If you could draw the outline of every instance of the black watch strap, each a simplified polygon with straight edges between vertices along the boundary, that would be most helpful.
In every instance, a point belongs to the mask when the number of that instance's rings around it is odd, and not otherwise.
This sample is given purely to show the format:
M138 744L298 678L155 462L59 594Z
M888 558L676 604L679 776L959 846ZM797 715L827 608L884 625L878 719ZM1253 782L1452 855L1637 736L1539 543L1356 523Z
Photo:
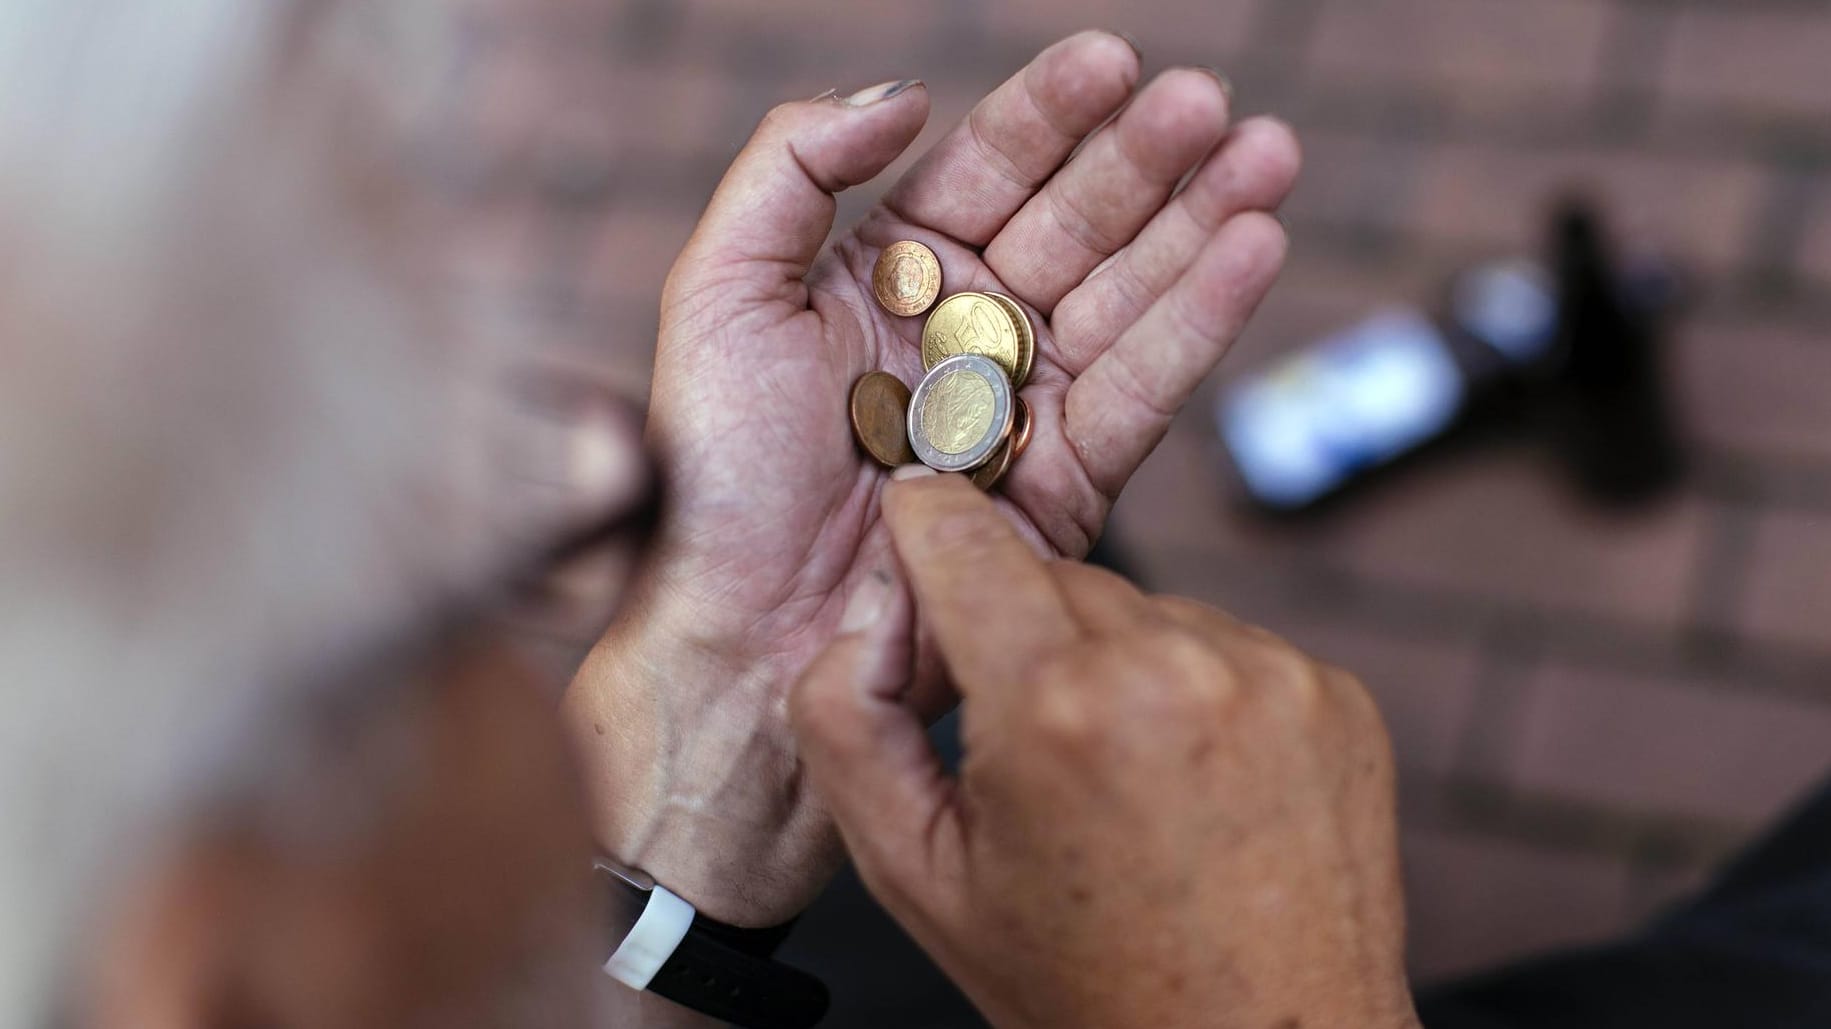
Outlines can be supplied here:
M722 944L711 934L700 931L699 919L651 981L648 990L688 1008L749 1029L811 1029L826 1014L829 1001L826 986L818 979L793 967Z
M696 913L668 954L640 987L700 1013L749 1029L812 1029L825 1014L830 1000L825 985L815 977L770 958L794 924L755 929L730 926ZM597 877L605 893L610 922L626 929L659 900L684 915L685 903L640 873L600 863ZM624 933L609 942L614 953L622 946Z

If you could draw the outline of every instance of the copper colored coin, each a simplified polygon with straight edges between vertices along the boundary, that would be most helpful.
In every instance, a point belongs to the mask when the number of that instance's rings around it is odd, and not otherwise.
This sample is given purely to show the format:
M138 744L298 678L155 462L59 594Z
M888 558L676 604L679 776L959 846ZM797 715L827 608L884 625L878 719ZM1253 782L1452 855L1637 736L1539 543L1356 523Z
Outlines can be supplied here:
M1032 439L1034 424L1030 407L1025 399L1019 397L1017 401L1018 407L1012 437L1013 461L1022 456Z
M941 288L941 265L932 250L919 242L906 240L893 244L880 253L873 272L873 292L878 302L891 314L906 317L919 315L927 311L939 296Z
M1000 483L1009 470L1014 460L1012 441L1008 440L987 462L971 473L970 478L973 485L982 491L989 492Z
M852 388L849 407L851 423L857 442L864 451L882 465L893 468L916 462L916 457L907 437L906 417L911 395L910 391L896 376L886 372L876 371L861 377Z
M972 473L971 481L980 490L989 492L1001 483L1028 445L1032 434L1032 421L1029 406L1022 398L1018 398L1016 413L1011 436L998 452L984 465Z

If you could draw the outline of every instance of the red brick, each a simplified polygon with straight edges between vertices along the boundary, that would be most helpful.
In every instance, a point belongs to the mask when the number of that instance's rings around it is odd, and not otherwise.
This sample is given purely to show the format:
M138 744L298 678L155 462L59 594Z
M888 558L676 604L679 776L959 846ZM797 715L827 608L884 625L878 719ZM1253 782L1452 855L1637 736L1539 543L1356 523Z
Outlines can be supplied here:
M1422 152L1413 142L1381 134L1302 128L1299 133L1305 156L1303 171L1295 190L1282 211L1302 230L1309 222L1334 227L1393 232L1403 226L1410 185L1421 162Z
M451 213L441 269L446 286L459 296L461 303L489 308L514 306L514 298L530 294L546 256L552 252L559 237L558 227L529 191L502 192L486 201L479 199Z
M1737 108L1754 115L1785 115L1822 121L1831 107L1831 18L1819 5L1815 10L1777 11L1743 10L1734 6L1711 8L1694 7L1678 16L1662 70L1661 91L1667 103L1675 105L1709 105Z
M1771 819L1831 769L1831 701L1819 704L1738 690L1734 683L1671 682L1551 664L1533 677L1519 723L1513 785L1597 804L1660 814L1701 816L1752 827Z
M651 325L659 308L662 287L667 274L696 223L697 213L683 209L647 209L632 204L620 205L612 216L604 219L588 236L588 248L581 263L582 286L588 310L606 312L646 309L650 314L642 323ZM649 352L654 346L653 338L611 341L610 349Z
M1220 367L1218 379L1226 380L1250 373L1283 354L1324 338L1392 305L1427 303L1440 284L1442 269L1428 262L1391 260L1369 261L1344 257L1328 246L1321 231L1299 223L1294 225L1291 251L1283 274Z
M784 55L821 55L816 67L803 69L810 74L831 75L845 70L868 77L851 87L859 90L874 83L922 73L910 66L910 54L925 36L941 29L946 15L938 5L911 3L834 4L829 0L770 0L769 4L748 0L668 0L677 43L684 48L708 52L746 51L758 63L785 60ZM846 80L835 80L820 88L846 87Z
M1777 513L1761 518L1740 613L1740 626L1756 636L1800 645L1831 652L1831 518L1791 513Z
M1269 621L1268 627L1312 655L1346 669L1362 680L1378 703L1392 739L1395 756L1401 769L1441 776L1450 773L1474 702L1478 657L1472 644L1444 644L1393 637L1347 623L1326 623L1280 617Z
M1800 276L1823 287L1831 287L1831 178L1821 178L1815 186L1816 204L1804 237L1798 269Z
M1215 64L1247 52L1254 18L1262 0L1154 0L1149 4L1115 5L1107 0L1010 0L981 6L986 28L1005 37L1023 40L1038 47L1087 28L1127 32L1141 45L1150 68L1169 61Z
M1405 474L1405 480L1365 494L1327 520L1287 527L1269 525L1241 514L1223 480L1224 459L1205 406L1185 414L1135 480L1115 517L1118 533L1139 555L1161 589L1196 593L1210 602L1264 612L1266 602L1233 573L1254 570L1272 581L1294 569L1321 566L1348 570L1375 581L1438 593L1455 602L1493 602L1507 607L1602 615L1674 627L1687 617L1692 568L1711 508L1693 497L1630 516L1597 511L1575 496L1555 466L1530 454L1505 449L1435 461ZM1222 565L1232 570L1228 581L1206 583Z
M1565 97L1585 91L1594 79L1612 14L1606 5L1578 0L1542 0L1524 5L1513 0L1334 0L1326 5L1316 29L1308 66L1313 76L1327 84L1422 89L1454 102L1459 94L1508 92Z
M1626 928L1629 880L1628 865L1617 860L1544 849L1484 837L1414 830L1403 839L1408 904L1410 962L1415 979L1424 980L1472 972L1552 948L1600 941Z
M1765 174L1755 165L1728 159L1685 158L1634 151L1576 151L1455 144L1435 150L1420 173L1412 216L1417 229L1430 236L1477 246L1543 252L1547 205L1566 190L1577 189L1603 202L1618 233L1673 250L1681 256L1715 268L1747 261L1749 226L1764 192Z
M595 116L611 127L621 163L625 165L675 155L716 155L728 159L747 136L752 123L731 117L731 108L745 99L741 83L714 66L695 61L672 60L659 64L608 62L574 78L566 99L575 117ZM757 97L755 101L766 111L769 97Z
M1747 325L1712 321L1685 326L1672 356L1684 416L1695 434L1713 445L1741 453L1831 460L1831 340L1814 330L1780 324Z
M1339 564L1373 578L1518 606L1550 608L1568 613L1596 614L1670 625L1685 617L1694 556L1706 524L1707 506L1688 497L1633 516L1609 514L1590 507L1576 497L1553 466L1529 454L1492 450L1423 467L1405 486L1373 494L1342 517L1332 536L1319 542Z

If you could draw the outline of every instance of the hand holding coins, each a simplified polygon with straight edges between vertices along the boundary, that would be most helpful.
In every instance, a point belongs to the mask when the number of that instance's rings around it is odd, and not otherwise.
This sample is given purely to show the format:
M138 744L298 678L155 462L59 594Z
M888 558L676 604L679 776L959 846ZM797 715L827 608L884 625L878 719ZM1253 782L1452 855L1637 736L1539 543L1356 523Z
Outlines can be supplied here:
M916 459L940 471L969 473L981 489L990 490L1000 482L1028 444L1033 428L1029 405L1017 395L1032 368L1036 345L1035 330L1021 307L1011 298L988 292L960 292L935 305L922 331L921 350L925 376L912 394L890 372L870 372L853 385L850 409L854 431L861 448L882 464L893 467ZM916 241L900 241L881 252L872 280L875 297L885 310L897 316L915 316L927 312L941 292L940 264L933 251Z

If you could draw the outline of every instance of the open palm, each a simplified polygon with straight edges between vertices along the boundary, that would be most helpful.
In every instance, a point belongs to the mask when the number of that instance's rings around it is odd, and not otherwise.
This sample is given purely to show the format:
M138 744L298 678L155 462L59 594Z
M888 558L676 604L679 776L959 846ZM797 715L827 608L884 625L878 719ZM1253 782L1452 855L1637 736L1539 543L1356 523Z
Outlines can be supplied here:
M1037 330L1037 359L1023 394L1035 414L1035 439L1004 484L1002 504L1036 545L1058 556L1081 557L1098 536L1115 496L1240 330L1282 265L1284 231L1269 214L1291 188L1297 149L1284 126L1260 120L1229 127L1227 92L1218 77L1197 70L1170 70L1134 94L1140 59L1120 37L1088 32L1055 45L992 94L823 255L838 191L875 177L911 143L928 116L926 90L912 83L777 108L733 166L668 280L650 413L650 440L669 477L670 515L634 610L574 684L592 715L638 721L651 731L595 775L603 804L619 807L599 836L631 861L678 845L731 846L715 829L666 829L632 792L632 776L663 806L746 807L745 830L797 827L789 844L751 840L792 865L825 838L800 791L782 704L790 685L837 632L847 600L866 578L894 573L877 497L887 474L853 447L846 411L849 387L862 373L883 368L912 385L921 377L920 319L889 316L871 300L870 275L879 250L902 238L924 241L942 260L944 291L1000 290L1029 308ZM733 909L762 918L792 910L800 885L781 898L750 895Z

